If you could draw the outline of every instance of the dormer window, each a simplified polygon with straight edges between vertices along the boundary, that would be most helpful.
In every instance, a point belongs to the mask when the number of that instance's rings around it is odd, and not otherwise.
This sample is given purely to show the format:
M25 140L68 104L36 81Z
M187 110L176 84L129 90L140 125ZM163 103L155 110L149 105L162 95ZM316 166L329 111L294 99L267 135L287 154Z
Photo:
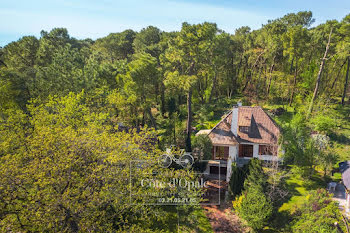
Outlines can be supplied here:
M248 133L249 131L249 126L239 126L239 131L243 133Z

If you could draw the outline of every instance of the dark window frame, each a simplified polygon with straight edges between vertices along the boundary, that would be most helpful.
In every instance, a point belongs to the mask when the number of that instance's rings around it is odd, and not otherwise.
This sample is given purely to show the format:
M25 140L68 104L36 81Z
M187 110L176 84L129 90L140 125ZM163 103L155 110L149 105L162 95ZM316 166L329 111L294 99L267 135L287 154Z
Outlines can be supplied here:
M259 145L259 153L257 154L262 155L272 155L276 156L277 154L277 150L279 149L275 146L273 145Z
M217 160L227 160L229 156L229 147L223 146L215 146L215 155L214 159Z
M239 149L239 157L253 157L254 150L253 149L253 145L249 144L240 144Z
M249 126L239 126L239 131L243 133L248 133L249 131Z

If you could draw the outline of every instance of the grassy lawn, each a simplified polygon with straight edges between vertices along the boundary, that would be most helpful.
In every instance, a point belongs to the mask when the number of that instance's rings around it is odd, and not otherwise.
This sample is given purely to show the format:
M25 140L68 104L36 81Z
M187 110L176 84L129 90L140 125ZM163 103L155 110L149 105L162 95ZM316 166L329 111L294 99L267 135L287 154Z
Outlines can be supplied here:
M297 171L292 168L291 171L286 180L286 186L290 194L290 197L287 202L286 202L279 208L279 212L286 211L291 212L294 208L299 206L303 204L305 202L308 191L314 190L320 188L326 188L327 183L324 179L321 174L315 171L315 174L310 177L309 179L301 176Z
M278 232L290 232L289 228L290 224L293 220L292 216L297 207L301 206L307 199L307 195L309 191L314 190L320 188L325 188L327 183L323 178L321 174L317 172L309 178L306 176L302 176L294 166L289 167L290 171L287 176L285 182L285 186L288 190L289 194L288 196L279 208L277 214L273 217L273 221L269 228L264 229L263 233Z

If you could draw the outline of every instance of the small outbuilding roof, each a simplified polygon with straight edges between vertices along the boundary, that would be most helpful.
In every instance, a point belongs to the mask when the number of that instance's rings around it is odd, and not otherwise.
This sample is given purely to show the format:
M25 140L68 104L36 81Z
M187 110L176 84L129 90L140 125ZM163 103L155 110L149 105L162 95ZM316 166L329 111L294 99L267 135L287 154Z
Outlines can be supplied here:
M209 134L211 130L209 129L205 129L207 130L201 130L196 133L196 136L201 135L208 135Z

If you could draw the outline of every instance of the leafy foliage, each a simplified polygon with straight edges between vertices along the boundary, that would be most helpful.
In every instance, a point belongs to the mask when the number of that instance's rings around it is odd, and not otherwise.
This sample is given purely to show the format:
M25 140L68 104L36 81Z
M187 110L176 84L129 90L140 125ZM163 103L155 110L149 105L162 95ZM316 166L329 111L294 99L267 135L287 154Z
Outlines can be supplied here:
M345 225L347 220L342 215L337 205L331 198L327 191L323 189L319 189L310 192L307 197L307 201L301 208L297 210L297 219L294 221L292 226L293 232L305 232L305 228L306 229L311 232L333 232L346 231L346 227ZM337 222L338 226L335 225Z
M157 167L151 162L160 149L174 143L191 151L191 141L197 129L210 129L220 120L220 116L238 100L248 105L260 105L280 107L286 110L279 119L283 128L282 146L285 152L284 163L296 165L310 177L316 169L322 169L325 177L339 159L337 154L342 154L341 159L348 159L348 124L349 118L348 97L350 55L350 15L345 16L341 21L331 20L311 28L314 21L311 11L302 11L269 21L259 29L253 31L248 27L238 28L233 35L220 30L215 23L206 22L199 24L183 23L181 30L177 32L164 32L152 25L137 32L129 30L112 34L94 41L90 39L81 40L71 37L66 28L55 28L48 32L42 31L40 37L26 36L0 49L0 179L0 226L3 231L161 231L169 219L174 220L175 213L169 208L150 208L139 205L119 205L127 202L125 183L122 174L128 174L128 169L124 166L130 159L148 158L150 167L142 172L148 172ZM260 162L252 159L249 176L244 179L246 173L237 168L233 168L231 191L238 196L244 187L240 200L248 205L239 207L254 229L263 228L270 215L270 196L265 193L271 191ZM326 206L324 211L304 218L319 221L321 226L329 226L334 217L327 213L336 207ZM209 158L209 140L200 137L193 140L193 146L202 148L202 158ZM320 147L318 142L311 134L328 135L331 141L324 147ZM136 189L135 194L141 202L144 197L141 189ZM306 107L312 102L312 110L308 115ZM183 207L182 211L189 215L191 208ZM327 57L323 58L328 43ZM193 192L193 196L200 196L199 192ZM320 60L326 61L320 68ZM247 216L253 211L256 215Z
M232 167L232 172L229 184L230 191L233 196L234 197L238 195L240 195L243 190L244 186L244 183L246 178L249 173L249 165L244 165L243 167L239 167L235 164L233 164Z
M233 206L238 213L240 217L247 221L247 224L255 230L259 230L266 226L270 217L272 213L272 204L266 197L264 193L261 188L257 187L250 187L235 201Z
M138 185L133 186L130 191L130 172L135 177L133 181L136 185L142 179L150 179L149 174L159 174L152 179L163 179L164 174L158 166L156 162L159 152L151 147L153 131L144 131L137 133L130 133L115 131L109 121L108 114L92 112L86 103L86 99L83 92L76 95L71 93L67 96L59 98L51 96L46 104L31 103L28 107L30 118L21 112L10 112L1 130L2 134L1 168L0 175L2 182L0 189L1 208L0 215L0 228L4 231L65 231L69 232L86 231L119 231L140 226L146 230L155 227L158 222L166 221L168 214L161 208L151 208L143 205L149 201L145 195L145 191L156 191L155 187L148 190ZM143 169L135 169L131 171L130 162L135 160L141 160ZM181 172L180 177L196 179L191 173ZM186 193L188 197L200 195L193 189L190 195ZM131 192L133 196L132 201L127 194ZM28 127L20 127L20 123ZM7 129L12 125L11 132Z
M249 164L249 175L245 178L244 185L244 190L242 194L233 202L233 208L237 211L239 216L246 220L247 224L255 230L260 230L268 224L268 221L271 216L273 212L273 206L271 201L266 195L266 190L267 178L262 168L261 161L257 159L252 159Z
M202 160L210 160L212 155L212 143L208 135L199 135L195 137L193 141L193 147L199 150L200 154L199 158Z

